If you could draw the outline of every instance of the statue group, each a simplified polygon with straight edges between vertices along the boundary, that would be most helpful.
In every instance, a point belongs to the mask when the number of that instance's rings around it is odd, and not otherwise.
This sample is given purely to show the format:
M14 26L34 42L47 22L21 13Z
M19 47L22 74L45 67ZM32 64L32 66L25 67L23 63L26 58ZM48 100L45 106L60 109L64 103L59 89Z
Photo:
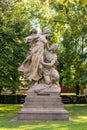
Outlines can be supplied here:
M47 86L51 87L54 83L56 86L56 83L59 78L59 74L57 70L56 69L57 63L58 65L57 57L56 53L55 53L58 47L58 45L54 43L50 45L48 41L48 39L51 35L52 34L50 30L47 30L41 33L36 33L38 32L34 29L32 29L29 36L25 38L25 43L29 43L30 45L30 50L26 58L22 64L22 65L17 69L21 72L26 76L28 80L30 80L32 85L30 85L35 87L33 88L32 86L32 90L34 91L38 91L38 92L44 88L44 90Z
M16 120L27 120L31 121L44 120L69 120L68 112L65 110L61 101L60 92L60 87L57 81L58 81L59 77L59 74L56 68L57 64L58 64L56 52L58 45L54 43L53 44L49 44L49 38L52 34L50 30L47 30L41 33L36 33L38 32L34 29L33 28L30 32L29 36L25 38L25 43L28 43L29 41L30 46L30 50L26 58L22 64L18 69L21 72L27 77L27 79L31 81L31 83L27 92L27 96L26 96L24 105L23 109L19 112L17 118L16 116Z

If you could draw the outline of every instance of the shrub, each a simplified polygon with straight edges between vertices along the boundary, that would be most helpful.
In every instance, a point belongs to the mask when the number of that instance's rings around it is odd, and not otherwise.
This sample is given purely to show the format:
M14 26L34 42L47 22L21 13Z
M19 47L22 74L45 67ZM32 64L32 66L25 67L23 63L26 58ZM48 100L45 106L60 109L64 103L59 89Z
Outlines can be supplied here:
M25 100L26 95L0 95L0 104L23 104ZM65 104L86 104L87 102L87 96L83 95L78 95L80 96L74 95L61 95L62 102Z
M3 104L19 104L24 103L26 95L0 95L0 103Z

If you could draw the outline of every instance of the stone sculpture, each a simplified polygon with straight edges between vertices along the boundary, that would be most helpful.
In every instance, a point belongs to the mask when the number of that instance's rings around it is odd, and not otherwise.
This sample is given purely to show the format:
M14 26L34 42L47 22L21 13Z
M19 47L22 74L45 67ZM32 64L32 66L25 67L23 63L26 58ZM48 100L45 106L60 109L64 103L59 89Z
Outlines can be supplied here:
M58 64L57 60L57 56L55 52L56 51L58 47L57 44L53 43L52 45L49 45L48 39L51 35L51 31L49 30L47 30L41 33L36 33L38 32L34 29L32 29L29 36L25 38L25 43L29 43L31 46L30 52L29 53L26 58L22 64L18 69L21 72L31 81L31 84L27 93L27 97L26 95L24 106L23 109L19 112L17 118L16 116L16 120L28 120L32 121L41 120L69 120L68 112L65 110L61 101L60 92L60 87L57 81L59 80L59 74L56 68L57 63Z
M51 31L49 30L47 30L41 33L36 33L38 32L34 29L32 29L29 36L25 38L25 43L28 43L29 42L31 46L31 49L28 55L22 64L18 69L20 72L24 73L24 74L27 78L28 79L33 82L33 87L36 83L37 84L37 88L40 83L42 87L44 84L44 88L47 85L52 85L52 83L55 83L56 85L56 82L59 78L59 74L56 69L57 60L57 56L55 52L58 46L56 45L58 44L55 44L49 45L48 38L49 37L51 36ZM35 90L36 92L36 89Z

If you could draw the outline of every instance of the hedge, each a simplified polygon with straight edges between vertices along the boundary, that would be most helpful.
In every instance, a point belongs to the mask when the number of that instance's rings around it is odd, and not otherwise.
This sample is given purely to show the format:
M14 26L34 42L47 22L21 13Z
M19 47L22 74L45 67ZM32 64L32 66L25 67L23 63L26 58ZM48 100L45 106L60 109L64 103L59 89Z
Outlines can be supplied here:
M86 104L87 102L87 95L61 95L62 101L64 104Z
M26 95L0 95L0 104L23 104L25 100ZM79 95L81 96L73 95L61 95L61 99L64 104L86 104L87 102L87 95Z
M24 103L26 95L0 95L0 104L20 104Z

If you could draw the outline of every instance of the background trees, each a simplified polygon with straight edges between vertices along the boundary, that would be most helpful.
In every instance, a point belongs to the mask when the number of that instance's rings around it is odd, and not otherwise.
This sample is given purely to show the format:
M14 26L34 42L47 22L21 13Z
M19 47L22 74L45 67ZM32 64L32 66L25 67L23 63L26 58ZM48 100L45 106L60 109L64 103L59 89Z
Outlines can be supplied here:
M34 27L35 28L39 31L42 31L48 28L52 30L52 36L53 36L50 40L50 42L54 42L58 44L59 45L57 53L58 55L59 64L58 69L60 72L60 84L66 86L64 87L68 87L83 88L87 83L87 15L87 4L86 0L80 1L82 0L32 0L12 0L14 1L9 0L5 1L1 0L0 3L0 89L2 92L3 86L9 89L14 93L15 93L19 86L21 82L20 81L20 75L17 70L20 65L23 61L29 49L29 45L28 44L24 45L24 38L29 34L29 30ZM79 91L77 91L78 95Z

